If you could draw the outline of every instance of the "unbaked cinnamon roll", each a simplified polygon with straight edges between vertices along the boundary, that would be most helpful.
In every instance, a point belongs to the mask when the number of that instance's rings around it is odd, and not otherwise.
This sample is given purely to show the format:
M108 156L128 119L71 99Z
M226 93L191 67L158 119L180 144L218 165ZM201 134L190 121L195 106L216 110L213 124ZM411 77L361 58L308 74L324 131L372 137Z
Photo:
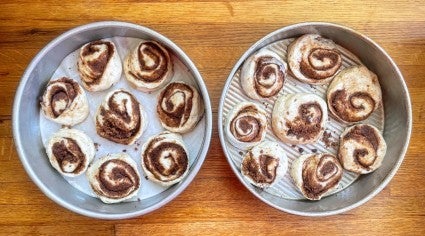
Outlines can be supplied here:
M258 100L271 97L277 94L282 90L286 76L287 67L285 62L275 53L266 49L262 49L257 52L246 60L242 66L240 80L242 88L248 97Z
M328 82L331 80L341 67L342 63L342 58L338 50L336 45L332 40L324 38L322 36L315 34L307 34L300 37L288 46L288 64L293 74L298 80L311 84L323 84Z
M254 147L245 154L241 166L241 171L243 176L252 184L258 187L263 188L270 187L277 183L286 173L288 164L287 157L284 150L280 147L278 143L269 141L266 141L261 143Z
M91 187L95 194L105 203L118 203L136 196L141 186L141 181L139 171L138 173L136 162L128 155L124 153L120 153L116 154L110 154L95 161L90 165L87 171L87 177Z
M142 146L141 157L142 167L148 178L148 179L165 186L170 186L181 181L188 173L189 167L189 154L182 139L181 135L166 131L152 137Z
M256 145L263 141L265 137L267 130L268 125L267 121L266 112L254 103L248 102L239 102L233 109L229 111L226 118L225 129L226 134L230 143L236 147L241 149L245 149Z
M296 186L307 199L312 200L320 200L325 195L337 187L342 177L343 170L337 158L331 154L326 153L322 154L308 154L300 156L292 163L291 174L292 177Z
M304 93L297 93L295 94L287 94L280 97L278 99L275 103L272 114L272 129L275 135L284 142L294 144L303 144L312 143L318 140L321 136L324 130L328 116L326 102L317 95Z
M340 138L340 144L338 153L338 157L346 170L361 174L366 174L371 172L380 167L384 158L386 151L386 143L380 132L376 128L371 125L363 124L359 124L347 128L342 134Z
M62 78L55 80L49 82L45 91L42 97L41 108L46 118L60 124L71 126L80 123L85 120L89 113L89 107L85 92L81 86L75 81L66 77L62 77Z
M113 91L106 95L105 99L98 109L96 116L96 132L102 137L114 142L127 145L133 144L142 134L146 126L147 122L144 110L140 103L137 100L130 92L121 89Z
M142 41L127 57L124 63L124 69L127 80L137 89L144 92L153 91L159 89L168 83L171 79L173 75L173 62L167 49L156 41Z
M80 130L64 128L53 134L46 147L46 151L51 165L61 174L68 177L74 177L80 175L86 171L89 164L92 160L95 154L95 149L93 140Z
M358 122L367 119L382 103L382 97L380 85L376 75L363 66L354 66L342 70L335 78L330 85L327 92L327 101L330 112L339 120L346 123Z
M115 45L113 42L106 40L99 40L84 44L80 50L77 65L78 71L84 88L90 91L102 91L109 88L120 80L122 72L122 66L120 58Z
M164 128L172 132L182 133L186 133L192 130L197 124L204 114L204 108L203 99L195 88L182 82L172 82L158 95L157 113L161 123Z

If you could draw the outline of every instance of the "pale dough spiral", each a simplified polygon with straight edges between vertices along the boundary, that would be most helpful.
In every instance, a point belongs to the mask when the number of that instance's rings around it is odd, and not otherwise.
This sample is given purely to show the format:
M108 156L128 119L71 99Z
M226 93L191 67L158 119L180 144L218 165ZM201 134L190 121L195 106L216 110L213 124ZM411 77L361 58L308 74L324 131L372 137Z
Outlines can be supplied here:
M114 43L107 40L99 40L84 44L80 50L77 65L78 71L84 88L90 91L102 91L109 88L120 80L122 72L122 63Z
M380 167L384 158L386 151L386 143L380 132L374 126L365 124L359 124L348 128L343 132L340 138L340 144L338 154L338 156L344 168L355 173L364 174L370 173Z
M98 109L96 116L96 132L102 137L114 142L127 145L133 144L142 134L147 124L147 120L142 106L132 94L125 90L122 89L109 92Z
M67 77L63 77L59 79L50 81L42 97L41 108L46 118L60 124L71 126L78 124L85 120L89 113L89 107L85 92L81 86L75 81Z
M165 88L161 92L158 97L157 114L163 127L171 132L186 133L194 129L197 124L204 114L204 107L203 100L196 89L192 86L181 82L172 82Z
M241 149L245 149L256 145L263 141L265 137L267 130L268 125L267 121L266 112L254 103L248 102L239 102L233 109L229 111L226 118L225 129L226 134L230 143L236 147Z
M164 186L170 186L181 181L188 173L189 169L189 154L183 141L181 135L166 131L150 138L142 147L141 157L143 169L149 179Z
M331 80L341 67L342 63L342 58L338 50L336 45L332 40L324 38L322 36L315 34L307 34L300 37L288 46L288 64L293 74L298 80L311 84L323 84L328 82Z
M343 70L334 78L329 87L327 93L327 99L329 110L337 119L345 123L349 123L358 122L367 119L382 103L382 97L380 85L377 76L366 68L365 66L353 66Z
M307 199L312 200L320 200L325 195L337 187L342 178L343 170L337 158L331 154L325 153L320 154L308 154L300 156L292 163L291 174L296 186Z
M247 96L253 99L260 100L264 98L268 98L276 95L282 90L286 76L287 66L280 56L270 50L262 49L251 56L245 61L242 67L240 79L241 86Z
M278 99L275 103L272 114L272 128L275 135L284 142L295 144L300 144L313 143L319 139L324 131L328 116L326 104L324 100L317 95L304 93L297 93L295 94L287 94L280 97Z
M46 151L51 165L61 174L68 177L74 177L80 175L86 171L89 164L92 160L95 154L95 149L93 141L86 134L81 131L74 129L63 128L52 135L46 147Z
M244 155L241 165L241 172L244 177L252 184L258 187L263 188L270 187L274 185L283 178L287 170L288 164L287 165L288 160L284 150L280 147L278 143L269 141L265 141L255 146Z
M116 154L110 154L95 161L90 165L87 171L87 176L91 187L95 194L105 203L118 203L136 196L140 188L141 184L140 174L138 173L136 162L128 155L124 153L120 153Z
M159 89L168 83L171 79L173 75L173 61L167 49L159 43L154 41L142 41L127 57L124 63L124 69L127 80L137 89L144 92L150 92Z

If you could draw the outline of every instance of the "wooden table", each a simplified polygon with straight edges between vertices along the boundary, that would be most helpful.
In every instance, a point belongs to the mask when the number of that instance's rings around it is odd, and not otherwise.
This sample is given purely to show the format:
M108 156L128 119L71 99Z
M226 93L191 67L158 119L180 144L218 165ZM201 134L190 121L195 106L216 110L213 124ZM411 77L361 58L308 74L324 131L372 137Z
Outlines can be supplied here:
M166 233L181 234L301 234L305 233L360 234L412 234L425 235L425 184L421 184L425 173L425 47L425 3L421 1L368 1L360 3L356 1L314 1L310 2L298 1L273 2L267 1L215 1L211 0L159 2L149 1L84 1L78 4L72 1L2 0L0 4L0 213L0 234L68 234L87 233L103 235L116 234L135 234L162 235ZM147 26L167 36L181 47L193 60L203 76L211 96L214 115L213 136L209 153L202 168L190 186L175 200L155 212L134 219L115 221L97 220L78 215L59 206L46 197L30 180L19 161L12 139L11 122L12 104L16 88L25 68L38 51L59 34L76 26L99 20L117 20L128 21ZM413 132L408 152L399 171L388 186L374 198L360 207L340 215L320 218L301 217L281 212L265 204L253 196L238 180L230 169L220 146L216 122L219 99L223 85L234 64L248 47L268 33L287 25L305 21L327 21L345 25L367 35L383 47L393 58L401 69L409 89L413 105Z

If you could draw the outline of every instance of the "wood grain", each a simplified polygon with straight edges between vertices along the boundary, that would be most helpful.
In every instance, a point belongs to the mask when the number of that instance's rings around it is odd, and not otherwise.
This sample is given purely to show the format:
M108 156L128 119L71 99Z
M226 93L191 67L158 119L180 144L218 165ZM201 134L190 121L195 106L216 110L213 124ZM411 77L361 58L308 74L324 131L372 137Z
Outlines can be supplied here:
M83 1L3 0L0 4L0 159L0 235L18 234L23 235L68 235L83 234L106 235L160 235L169 234L258 235L312 234L369 234L425 235L425 205L423 177L425 173L425 83L425 5L423 1L254 1L216 1L212 0L186 1ZM97 220L78 215L59 206L46 197L31 181L24 170L14 147L11 128L12 106L16 88L27 65L40 49L60 34L79 25L100 20L117 20L133 22L149 27L167 36L177 44L191 57L203 76L210 93L214 113L213 136L209 153L199 173L189 187L173 201L155 212L133 219L114 221ZM284 26L305 21L328 21L348 26L368 36L382 46L400 67L410 92L413 108L413 131L409 149L401 168L388 186L374 198L360 207L340 215L320 218L308 218L287 214L270 207L253 196L236 178L225 159L220 145L216 123L218 104L222 88L231 69L242 54L255 42L269 33Z

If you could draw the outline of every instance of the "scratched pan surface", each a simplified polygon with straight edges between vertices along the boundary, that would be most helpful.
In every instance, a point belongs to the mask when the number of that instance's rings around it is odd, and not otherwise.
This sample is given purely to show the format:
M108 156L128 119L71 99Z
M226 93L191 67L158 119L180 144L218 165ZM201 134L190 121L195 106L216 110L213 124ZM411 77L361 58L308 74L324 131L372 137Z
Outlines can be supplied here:
M220 102L218 122L221 143L228 161L233 170L242 183L256 196L268 204L283 211L295 214L310 216L322 216L336 214L352 209L362 204L374 196L385 187L394 175L402 162L410 138L411 126L411 109L409 95L402 76L395 64L382 48L365 36L345 27L327 23L303 23L282 28L268 35L253 45L238 61L230 74L224 87ZM354 65L363 64L378 75L383 93L384 106L375 111L364 123L372 124L382 131L388 146L387 153L382 166L372 174L360 176L356 174L344 171L342 180L337 189L319 201L307 201L296 188L288 172L274 187L263 189L255 187L247 182L240 173L240 165L243 155L246 151L233 146L229 143L223 132L226 117L231 108L236 104L242 101L248 101L255 102L267 112L269 123L275 99L283 94L302 92L313 93L325 98L328 85L311 86L298 81L289 72L283 89L278 96L260 102L248 98L241 89L239 79L241 65L249 55L262 48L267 48L277 53L286 61L287 46L297 37L309 33L315 33L331 39L337 43L343 57L343 67ZM280 142L273 134L269 125L265 140L277 141L286 152L290 167L293 160L302 154L318 152L328 152L336 154L338 145L333 145L320 139L316 144L302 145L291 145ZM339 136L346 126L330 117L327 123L325 132L329 134L331 143L337 144Z
M16 93L13 111L13 127L14 139L19 156L24 167L28 174L34 182L47 196L60 205L77 213L91 217L106 219L121 219L139 216L155 210L168 203L180 194L191 182L199 170L205 158L210 144L212 127L212 114L209 96L201 75L193 63L183 51L169 39L154 31L145 27L129 23L112 21L98 22L85 25L69 30L52 41L39 52L27 68L22 78ZM86 43L94 40L114 37L119 39L128 38L155 40L166 46L178 60L180 67L185 67L185 73L189 73L193 85L197 87L205 103L205 113L203 119L196 128L199 132L199 148L191 158L191 164L188 175L183 181L164 190L162 189L138 201L126 202L108 205L76 188L70 184L52 168L48 160L43 144L40 122L38 99L43 92L47 83L54 73L63 59Z

